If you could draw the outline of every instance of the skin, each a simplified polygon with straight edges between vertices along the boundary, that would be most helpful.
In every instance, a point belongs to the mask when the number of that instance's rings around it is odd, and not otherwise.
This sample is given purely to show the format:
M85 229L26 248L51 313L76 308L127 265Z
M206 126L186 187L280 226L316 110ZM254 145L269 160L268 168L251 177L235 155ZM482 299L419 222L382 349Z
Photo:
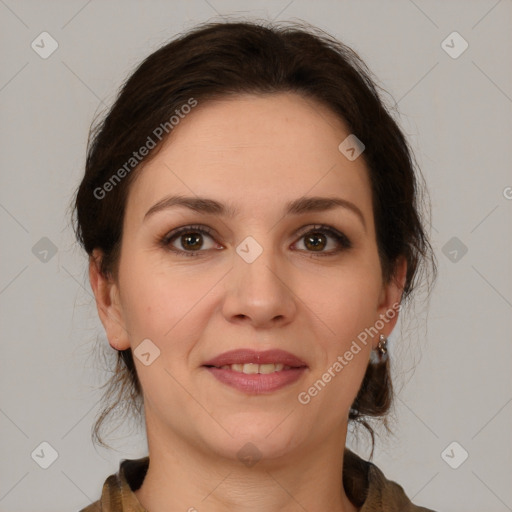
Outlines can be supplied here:
M130 190L125 213L118 278L103 276L97 271L101 252L96 249L90 262L90 281L111 347L118 349L136 348L147 337L160 349L160 355L147 367L134 357L144 396L150 467L141 488L135 493L142 505L153 512L173 510L286 512L332 510L350 512L357 510L347 497L341 479L349 409L361 385L371 350L378 344L378 335L361 345L361 350L306 406L298 402L298 393L306 391L351 345L359 333L370 327L400 300L405 279L406 263L401 261L393 281L384 284L377 250L369 176L363 157L350 162L337 148L350 132L343 122L326 108L291 92L263 96L247 95L198 106L175 127L161 152L143 168ZM201 364L217 355L236 348L262 350L278 348L292 352L309 365L301 380L269 394L249 395L218 382ZM168 194L208 197L239 209L233 218L201 213L177 206L143 219L148 210ZM192 224L212 227L214 236L203 235L199 257L178 255L158 243L173 229ZM361 210L366 225L346 207L283 217L286 202L312 195L348 199ZM305 235L321 223L345 233L353 247L344 249L330 234L320 235L324 257L307 245ZM252 236L264 250L253 263L246 263L235 250L247 236ZM262 458L250 468L241 462L236 454L249 441L256 446ZM389 337L398 318L398 314L379 331ZM187 250L178 237L171 243L176 249Z

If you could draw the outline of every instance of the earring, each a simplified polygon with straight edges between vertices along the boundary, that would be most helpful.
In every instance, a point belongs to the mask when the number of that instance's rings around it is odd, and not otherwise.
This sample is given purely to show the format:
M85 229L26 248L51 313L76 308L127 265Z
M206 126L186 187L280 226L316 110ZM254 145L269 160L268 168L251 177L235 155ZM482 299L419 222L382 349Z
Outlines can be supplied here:
M376 349L372 350L371 357L371 363L374 364L381 363L386 361L388 357L387 344L388 340L383 334L379 334L379 342Z

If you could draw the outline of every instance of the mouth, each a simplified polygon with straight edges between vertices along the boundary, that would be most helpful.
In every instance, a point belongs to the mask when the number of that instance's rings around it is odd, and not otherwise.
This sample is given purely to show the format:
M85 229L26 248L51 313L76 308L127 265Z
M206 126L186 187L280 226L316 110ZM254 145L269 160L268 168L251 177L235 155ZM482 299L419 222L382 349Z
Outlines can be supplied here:
M247 374L247 375L254 374L268 374L285 370L289 370L293 367L279 363L269 363L265 364L249 363L244 364L236 364L224 365L219 367L215 366L211 366L205 365L206 367L211 368L219 368L225 370L230 370L235 372Z
M246 349L225 352L202 365L220 382L248 394L270 393L296 382L304 374L308 367L303 361L293 354L280 350L270 350L263 352L258 352Z

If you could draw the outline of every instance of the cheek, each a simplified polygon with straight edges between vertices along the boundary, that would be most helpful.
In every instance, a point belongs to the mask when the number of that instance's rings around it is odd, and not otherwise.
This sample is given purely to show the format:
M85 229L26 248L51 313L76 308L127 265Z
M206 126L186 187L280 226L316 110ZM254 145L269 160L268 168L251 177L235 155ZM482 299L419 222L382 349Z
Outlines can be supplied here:
M304 282L304 289L312 290L305 297L304 301L317 318L318 322L324 326L324 333L329 346L335 341L338 345L348 343L366 328L374 323L377 309L380 280L373 269L374 278L364 267L349 266L342 268L338 271L312 276Z
M166 268L160 261L157 265L152 263L150 258L140 257L125 260L125 270L122 283L123 307L128 330L133 337L132 342L138 343L137 337L154 337L163 341L173 339L173 333L187 316L206 295L214 282L211 276L200 277L194 270Z
M314 406L322 410L326 421L339 422L341 409L347 413L356 396L368 365L373 339L364 331L374 324L375 320L377 297L375 287L368 286L368 282L360 281L353 276L331 285L322 302L318 302L314 309L318 308L319 328L316 338L319 349L319 363L308 384L313 396L316 392L319 397Z

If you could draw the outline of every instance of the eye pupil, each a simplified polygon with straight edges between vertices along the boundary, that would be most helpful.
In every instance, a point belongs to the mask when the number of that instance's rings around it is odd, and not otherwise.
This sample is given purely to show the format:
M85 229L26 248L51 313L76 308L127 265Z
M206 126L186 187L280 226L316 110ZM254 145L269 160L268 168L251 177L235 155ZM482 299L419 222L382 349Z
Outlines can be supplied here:
M184 248L191 249L197 249L201 248L202 244L201 235L198 233L189 233L182 235L181 239L182 241L182 245ZM192 239L192 243L188 243L191 241ZM194 242L195 239L195 244Z
M312 247L314 251L321 250L324 248L326 244L325 239L325 235L324 235L320 233L314 233L307 236L306 237L306 245L309 249L310 248ZM317 241L321 238L323 240L319 241Z

